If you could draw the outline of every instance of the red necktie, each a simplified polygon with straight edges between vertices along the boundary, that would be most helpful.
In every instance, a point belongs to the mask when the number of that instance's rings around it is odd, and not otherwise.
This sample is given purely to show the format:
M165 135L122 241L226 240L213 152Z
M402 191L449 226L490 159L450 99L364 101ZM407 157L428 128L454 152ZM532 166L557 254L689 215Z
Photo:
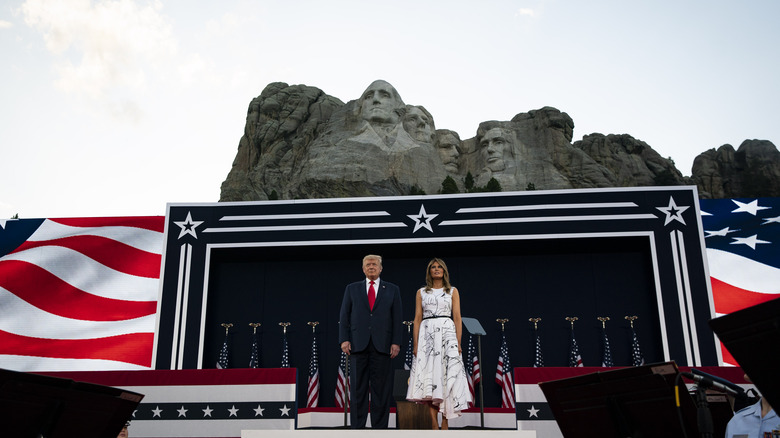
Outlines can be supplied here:
M370 285L368 291L368 299L369 305L371 310L373 310L374 302L375 304L376 292L374 286L374 281L370 281Z

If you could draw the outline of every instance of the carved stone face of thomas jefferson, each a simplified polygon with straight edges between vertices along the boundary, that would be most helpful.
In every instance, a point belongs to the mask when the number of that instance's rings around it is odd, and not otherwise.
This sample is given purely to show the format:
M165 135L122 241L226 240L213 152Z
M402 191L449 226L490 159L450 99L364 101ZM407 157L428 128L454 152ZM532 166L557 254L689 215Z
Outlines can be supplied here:
M404 129L409 133L412 138L418 141L426 143L432 143L434 131L432 118L418 106L409 106L404 117L403 122Z
M363 93L361 99L361 117L371 123L394 124L399 123L399 117L397 110L404 105L393 86L382 80L377 80L370 85Z
M504 134L501 128L492 128L484 134L479 143L480 150L480 154L486 162L486 167L492 171L501 171L506 168L506 164L504 160L505 149L513 147Z

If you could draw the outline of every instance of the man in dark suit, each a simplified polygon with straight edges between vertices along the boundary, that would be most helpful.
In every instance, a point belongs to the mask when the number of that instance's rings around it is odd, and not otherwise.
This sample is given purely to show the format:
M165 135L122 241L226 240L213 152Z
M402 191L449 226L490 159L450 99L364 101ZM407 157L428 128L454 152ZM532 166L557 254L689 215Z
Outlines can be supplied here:
M357 429L365 428L368 415L369 399L369 390L371 395L371 428L386 429L388 425L392 388L391 360L399 354L403 334L401 298L398 286L379 279L382 268L382 256L368 255L363 258L363 270L366 276L365 280L350 284L346 287L340 313L339 336L342 351L350 355L351 401L351 427Z

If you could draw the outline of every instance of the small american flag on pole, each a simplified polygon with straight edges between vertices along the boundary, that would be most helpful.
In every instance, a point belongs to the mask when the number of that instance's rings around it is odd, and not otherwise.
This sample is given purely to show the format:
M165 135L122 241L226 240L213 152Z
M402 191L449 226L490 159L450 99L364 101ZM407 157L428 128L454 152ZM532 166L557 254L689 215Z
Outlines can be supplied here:
M614 365L610 346L606 331L606 329L602 329L602 367L613 367Z
M569 355L569 367L583 367L584 365L580 354L578 345L575 338L574 331L574 322L579 319L576 317L566 317L565 319L571 323L571 337Z
M347 356L342 350L341 354L335 393L335 401L337 406L343 408L345 403L349 403L349 382L346 373L346 366Z
M308 385L307 396L307 408L314 408L318 406L319 393L320 389L319 369L318 360L318 352L316 334L316 323L312 323L313 333L312 349L309 367Z
M471 393L471 402L469 402L469 407L474 406L474 402L476 399L475 384L473 378L473 361L472 359L476 353L473 343L473 336L469 334L469 339L467 351L467 356L465 361L464 361L466 369L467 379L470 395Z
M404 360L404 370L411 370L412 364L414 358L413 351L413 337L410 324L406 324L409 322L405 320L404 324L407 325L407 330L409 334L408 339L407 347Z
M502 339L495 380L501 388L502 394L502 408L515 408L514 395L514 386L511 365L510 365L508 349L505 335L502 331Z
M644 358L640 348L636 332L632 329L632 366L641 366L645 364Z
M288 345L286 332L287 328L291 323L278 323L283 326L283 340L282 353L281 368L290 368L289 353L289 349Z
M225 327L225 336L222 347L220 351L216 365L216 368L221 369L225 369L229 368L229 348L228 341L229 339L228 334L229 328L233 324L222 324L223 327Z
M258 326L261 325L258 323L252 323L249 325L253 327L252 343L250 355L249 368L260 368L259 351L259 342L256 331Z

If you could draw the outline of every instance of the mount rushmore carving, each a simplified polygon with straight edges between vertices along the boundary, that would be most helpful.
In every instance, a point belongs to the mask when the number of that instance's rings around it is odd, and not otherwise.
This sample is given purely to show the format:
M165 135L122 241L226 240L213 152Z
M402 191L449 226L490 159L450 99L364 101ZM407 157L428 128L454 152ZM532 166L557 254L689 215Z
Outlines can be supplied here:
M454 130L436 129L434 118L422 105L406 105L396 89L386 81L378 80L370 84L358 99L344 103L314 87L271 83L250 103L244 132L232 168L223 184L220 201L404 195L419 193L441 193L444 181L451 179L458 191L475 190L499 183L501 190L556 189L698 184L703 197L727 197L724 186L733 189L738 178L727 160L735 161L743 148L765 150L761 174L771 191L759 196L778 196L777 183L780 179L780 153L770 142L744 143L736 153L729 145L702 154L697 160L704 176L683 177L670 159L663 158L648 145L627 135L591 134L572 144L574 122L567 114L549 107L518 114L509 121L488 121L480 123L473 138L463 140ZM724 182L721 169L732 169Z

